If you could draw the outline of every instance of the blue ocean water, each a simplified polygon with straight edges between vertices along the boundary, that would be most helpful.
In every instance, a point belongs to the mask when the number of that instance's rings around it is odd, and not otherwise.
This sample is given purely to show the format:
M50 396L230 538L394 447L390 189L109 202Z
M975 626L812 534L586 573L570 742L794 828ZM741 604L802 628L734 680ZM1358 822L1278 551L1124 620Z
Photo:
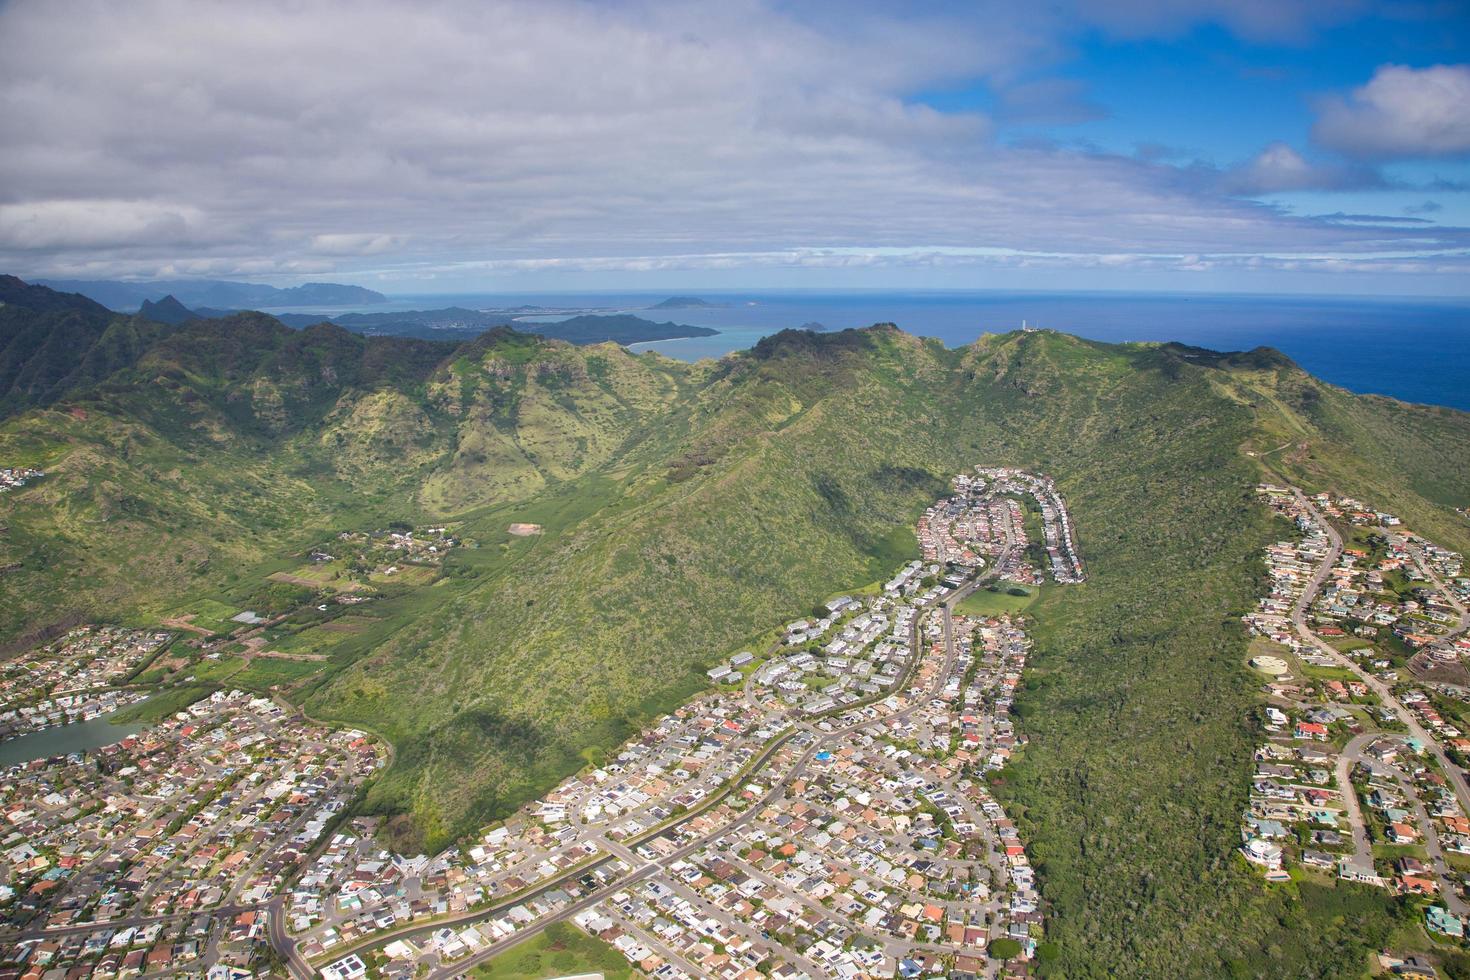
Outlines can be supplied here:
M1242 350L1262 346L1276 347L1316 376L1351 390L1470 410L1470 300L1443 300L1231 295L1003 292L999 291L873 292L772 291L755 293L701 292L696 294L717 307L648 311L668 293L435 296L394 296L393 308L420 309L457 305L479 308L531 305L631 311L648 318L720 329L719 335L636 345L688 361L750 347L761 337L782 329L816 322L831 330L891 321L910 333L938 338L950 347L968 343L984 333L1015 330L1023 321L1107 342L1171 340L1218 350Z
M1217 350L1245 350L1260 346L1276 347L1314 375L1351 390L1470 410L1470 303L1242 296L1031 294L804 295L742 298L735 302L758 304L713 310L673 311L676 321L722 329L721 336L651 344L670 356L691 359L748 346L771 329L814 321L835 329L881 321L893 322L911 333L938 338L951 347L970 342L983 333L1016 329L1023 321L1106 342L1171 340Z

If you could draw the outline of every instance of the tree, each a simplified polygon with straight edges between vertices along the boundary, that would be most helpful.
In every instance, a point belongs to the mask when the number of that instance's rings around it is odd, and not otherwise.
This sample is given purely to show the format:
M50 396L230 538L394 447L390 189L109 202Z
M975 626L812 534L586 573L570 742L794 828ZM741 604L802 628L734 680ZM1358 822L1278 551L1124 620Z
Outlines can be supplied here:
M1021 943L1017 940L1006 937L1002 937L991 942L988 949L989 955L993 958L1001 960L1009 960L1020 954L1022 947Z

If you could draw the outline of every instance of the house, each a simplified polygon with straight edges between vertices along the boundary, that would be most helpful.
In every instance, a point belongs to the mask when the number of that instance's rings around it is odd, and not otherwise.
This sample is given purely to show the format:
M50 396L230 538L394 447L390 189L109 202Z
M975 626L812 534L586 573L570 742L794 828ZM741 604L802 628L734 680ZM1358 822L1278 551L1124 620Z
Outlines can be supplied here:
M362 980L367 974L367 966L358 955L354 954L338 960L323 968L321 974L323 980Z
M1285 825L1278 820L1251 818L1247 821L1254 829L1254 836L1262 838L1284 838L1289 835Z
M1395 844L1404 844L1413 843L1418 837L1417 831L1410 825L1406 823L1395 822L1388 825L1385 831L1385 835L1389 841Z
M1425 911L1425 927L1431 931L1456 938L1464 938L1464 925L1462 920L1441 906L1428 906Z
M1430 895L1437 894L1439 890L1438 882L1431 878L1408 875L1401 875L1397 882L1399 892L1403 894L1420 895Z
M1263 867L1270 871L1280 870L1282 862L1282 850L1279 845L1260 838L1253 838L1242 847L1241 851L1248 861Z
M1295 737L1299 739L1310 739L1325 742L1328 738L1328 730L1326 725L1313 722L1298 722L1295 728Z
M1413 857L1405 856L1395 861L1395 867L1401 874L1417 876L1425 876L1429 870L1423 861Z
M1384 880L1369 861L1360 862L1352 856L1345 856L1340 859L1338 866L1338 875L1341 879L1378 886L1384 886Z
M1392 763L1397 755L1399 748L1397 743L1387 740L1375 740L1366 750L1366 754L1378 761L1386 763Z
M1329 870L1336 864L1337 856L1330 853L1316 850L1307 849L1302 852L1302 863L1306 866L1324 870Z

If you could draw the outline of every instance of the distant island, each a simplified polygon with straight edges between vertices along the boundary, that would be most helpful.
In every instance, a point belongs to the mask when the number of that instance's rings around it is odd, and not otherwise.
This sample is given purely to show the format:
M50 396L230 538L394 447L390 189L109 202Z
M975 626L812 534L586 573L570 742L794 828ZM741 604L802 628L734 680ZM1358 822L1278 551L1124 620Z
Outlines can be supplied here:
M280 288L262 284L219 280L170 280L129 282L106 280L69 280L37 279L35 283L56 290L81 294L106 307L121 312L138 312L145 302L157 303L170 296L189 309L204 307L230 310L246 308L261 309L321 305L373 305L387 302L387 297L376 291L353 285L320 282L285 288Z
M460 307L450 307L436 310L341 314L330 317L317 314L278 313L273 317L290 328L303 329L326 321L363 335L458 341L470 340L495 327L513 324L520 331L581 345L610 341L625 345L645 342L717 335L719 331L710 328L666 322L658 323L629 314L584 314L553 322L533 322L521 318L550 312L542 308L524 306L509 310L477 310ZM138 315L156 323L175 326L195 320L216 319L242 311L205 307L190 309L170 293L157 301L144 300Z
M718 329L645 319L635 315L594 312L585 309L557 309L527 305L483 310L455 307L427 310L340 313L335 315L271 311L294 307L375 305L389 301L385 295L359 286L330 283L310 283L288 288L222 280L165 280L132 282L108 280L37 280L35 284L79 295L117 312L136 313L151 322L175 326L195 320L217 319L246 311L265 311L290 328L303 329L326 321L363 335L459 341L472 339L493 327L513 324L517 330L582 345L610 341L625 345L638 343L717 335ZM722 306L694 296L673 296L648 309L661 310L718 308ZM554 322L534 322L527 317L565 315L570 318Z
M676 296L667 299L647 309L654 310L695 309L710 308L723 308L725 304L711 303L698 297Z
M587 344L610 341L625 345L642 342L715 335L718 330L669 322L657 323L629 314L584 314L553 322L536 322L524 318L551 312L541 308L523 306L504 310L475 310L459 307L435 310L386 313L349 313L330 318L332 322L355 332L373 335L407 336L428 339L469 339L493 327L511 324L518 330L577 344ZM291 326L303 326L291 315L281 319Z
M510 311L497 310L484 311L458 307L449 307L432 310L384 312L380 313L346 313L332 317L331 321L356 332L362 333L449 339L456 335L476 335L489 328L507 323L512 317ZM297 326L293 318L282 318L288 325Z
M665 322L658 323L629 314L611 315L584 315L553 323L518 323L516 328L576 344L587 344L611 341L626 345L635 343L717 335L719 331L711 328Z
M821 322L815 321L809 321L801 325L798 329L814 332L826 332L830 329Z

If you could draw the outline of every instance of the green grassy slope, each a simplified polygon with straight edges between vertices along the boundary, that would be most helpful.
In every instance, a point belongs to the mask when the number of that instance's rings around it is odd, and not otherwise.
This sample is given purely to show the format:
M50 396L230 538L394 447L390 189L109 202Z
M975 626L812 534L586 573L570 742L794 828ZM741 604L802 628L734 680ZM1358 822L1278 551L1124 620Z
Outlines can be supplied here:
M1312 975L1307 963L1338 963L1325 927L1299 927L1290 941L1308 952L1300 962L1266 964L1265 947L1280 940L1276 903L1234 857L1256 739L1251 720L1255 683L1241 670L1243 639L1237 617L1252 604L1260 549L1276 533L1249 495L1256 469L1238 448L1255 430L1253 412L1212 394L1208 373L1150 348L1090 352L1076 342L1055 338L990 357L1010 382L1043 403L1014 439L1042 437L1037 464L1055 473L1074 513L1091 578L1083 587L1048 592L1027 612L1035 618L1037 649L1017 710L1033 743L1001 787L1031 845L1053 913L1051 936L1062 947L1061 969L1067 976L1219 976L1238 963L1271 975ZM1096 377L1091 404L1073 380L1081 371Z
M466 349L403 338L366 338L326 325L297 332L257 313L186 325L154 343L128 366L50 409L33 410L0 422L0 461L45 468L48 477L0 500L0 566L13 566L0 577L0 643L54 622L153 616L190 592L206 594L257 578L252 568L300 550L339 530L397 520L427 520L489 501L502 504L526 499L555 482L604 463L619 447L636 442L643 416L661 414L678 388L677 371L654 358L634 359L620 348L586 348L496 332ZM474 454L489 439L509 448L503 459ZM477 387L463 380L464 371L493 378Z

